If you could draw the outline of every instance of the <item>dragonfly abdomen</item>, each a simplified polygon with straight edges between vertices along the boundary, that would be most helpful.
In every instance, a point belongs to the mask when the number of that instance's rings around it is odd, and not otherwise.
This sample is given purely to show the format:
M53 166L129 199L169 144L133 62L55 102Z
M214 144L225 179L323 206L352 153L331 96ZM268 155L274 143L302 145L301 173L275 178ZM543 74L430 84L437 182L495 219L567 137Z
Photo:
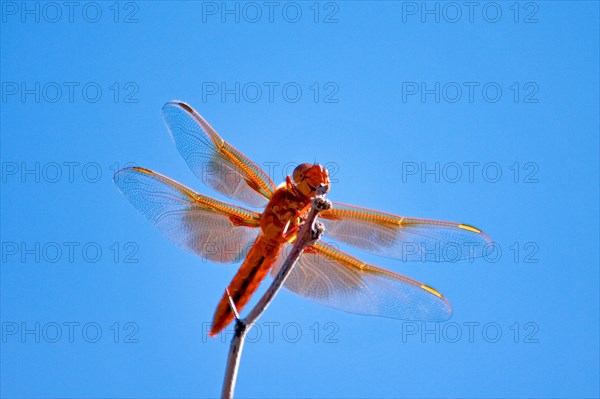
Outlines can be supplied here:
M260 234L248 253L247 257L234 277L228 287L229 298L226 291L219 303L213 319L212 327L209 333L210 336L215 336L233 320L234 316L230 306L229 296L235 305L238 312L242 310L258 287L270 270L277 259L283 245Z

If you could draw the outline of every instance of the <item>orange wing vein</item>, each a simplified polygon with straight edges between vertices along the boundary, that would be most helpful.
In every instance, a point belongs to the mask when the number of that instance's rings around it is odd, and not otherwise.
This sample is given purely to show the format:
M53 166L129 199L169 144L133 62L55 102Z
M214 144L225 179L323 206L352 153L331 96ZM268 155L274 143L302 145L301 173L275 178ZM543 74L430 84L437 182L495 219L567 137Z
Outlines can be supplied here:
M423 219L407 218L373 210L339 203L333 203L333 208L321 213L320 218L326 228L326 236L374 254L406 261L455 261L480 257L490 250L491 240L487 235L480 230L472 226L458 223Z
M247 250L257 237L258 231L258 213L204 196L162 175L144 168L135 167L122 169L114 175L114 181L126 198L160 230L163 234L177 245L210 261L228 263L237 262L243 259Z
M171 101L163 106L163 116L177 148L195 175L211 188L232 199L238 200L252 207L263 207L273 194L275 187L271 180L262 169L221 138L211 126L193 109L187 104L177 101Z
M452 310L450 304L438 291L433 288L401 275L365 263L323 242L318 242L306 248L283 286L295 293L323 305L352 313L408 320L431 321L443 321L451 318ZM273 277L278 273L289 251L284 250L271 271ZM287 249L292 247L288 244Z

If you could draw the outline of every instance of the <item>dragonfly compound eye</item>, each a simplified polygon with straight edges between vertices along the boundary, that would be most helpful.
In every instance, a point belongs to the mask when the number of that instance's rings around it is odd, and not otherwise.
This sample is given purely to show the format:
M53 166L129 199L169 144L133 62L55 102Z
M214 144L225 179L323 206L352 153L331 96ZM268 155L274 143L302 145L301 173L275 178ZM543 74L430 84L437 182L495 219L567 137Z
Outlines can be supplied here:
M307 163L305 163L297 166L294 170L293 175L293 179L296 184L298 184L304 180L306 176L308 171L311 169L312 165Z

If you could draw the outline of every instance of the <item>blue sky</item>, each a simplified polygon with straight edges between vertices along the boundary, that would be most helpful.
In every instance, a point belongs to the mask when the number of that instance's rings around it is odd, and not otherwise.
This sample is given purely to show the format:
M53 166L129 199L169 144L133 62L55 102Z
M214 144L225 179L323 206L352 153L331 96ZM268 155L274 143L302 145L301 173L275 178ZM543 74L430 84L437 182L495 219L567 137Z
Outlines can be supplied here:
M439 325L352 315L320 306L283 291L259 321L259 330L245 349L236 392L239 397L597 397L599 393L599 297L598 248L599 16L598 2L450 2L302 2L248 3L194 2L53 3L1 1L1 33L1 323L1 397L188 398L219 396L228 347L226 336L208 339L204 333L224 288L236 271L235 265L210 264L179 249L167 240L124 199L112 182L113 172L131 162L155 170L205 194L214 194L194 176L176 150L161 119L161 106L172 98L186 101L202 114L225 139L266 170L278 184L291 163L316 161L328 165L335 180L329 198L401 215L465 222L486 230L502 249L499 256L458 263L407 263L352 251L364 261L413 277L439 289L453 303L454 318Z

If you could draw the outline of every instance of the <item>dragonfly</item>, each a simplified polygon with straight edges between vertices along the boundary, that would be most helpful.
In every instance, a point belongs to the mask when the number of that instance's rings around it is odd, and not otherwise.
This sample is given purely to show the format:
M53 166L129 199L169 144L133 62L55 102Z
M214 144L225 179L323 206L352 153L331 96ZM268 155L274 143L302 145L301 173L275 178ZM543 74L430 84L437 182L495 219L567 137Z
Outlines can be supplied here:
M283 264L310 207L311 200L318 191L327 193L331 185L328 170L320 164L300 164L278 187L260 167L223 139L200 114L183 101L170 101L163 106L163 117L178 150L194 174L206 185L222 195L263 212L228 203L199 193L159 173L140 167L128 167L120 170L113 176L117 187L128 200L168 238L182 248L211 262L228 263L243 262L217 305L209 335L215 336L234 320L234 314L230 300L238 311L242 310L267 275L275 276ZM352 313L418 321L444 321L451 317L452 309L448 300L436 289L405 276L366 263L339 249L338 245L320 240L306 247L284 284L285 288L317 303ZM318 219L325 225L325 237L376 255L404 260L456 261L482 256L492 240L481 230L468 224L404 217L351 205L334 202L332 208L321 213Z

